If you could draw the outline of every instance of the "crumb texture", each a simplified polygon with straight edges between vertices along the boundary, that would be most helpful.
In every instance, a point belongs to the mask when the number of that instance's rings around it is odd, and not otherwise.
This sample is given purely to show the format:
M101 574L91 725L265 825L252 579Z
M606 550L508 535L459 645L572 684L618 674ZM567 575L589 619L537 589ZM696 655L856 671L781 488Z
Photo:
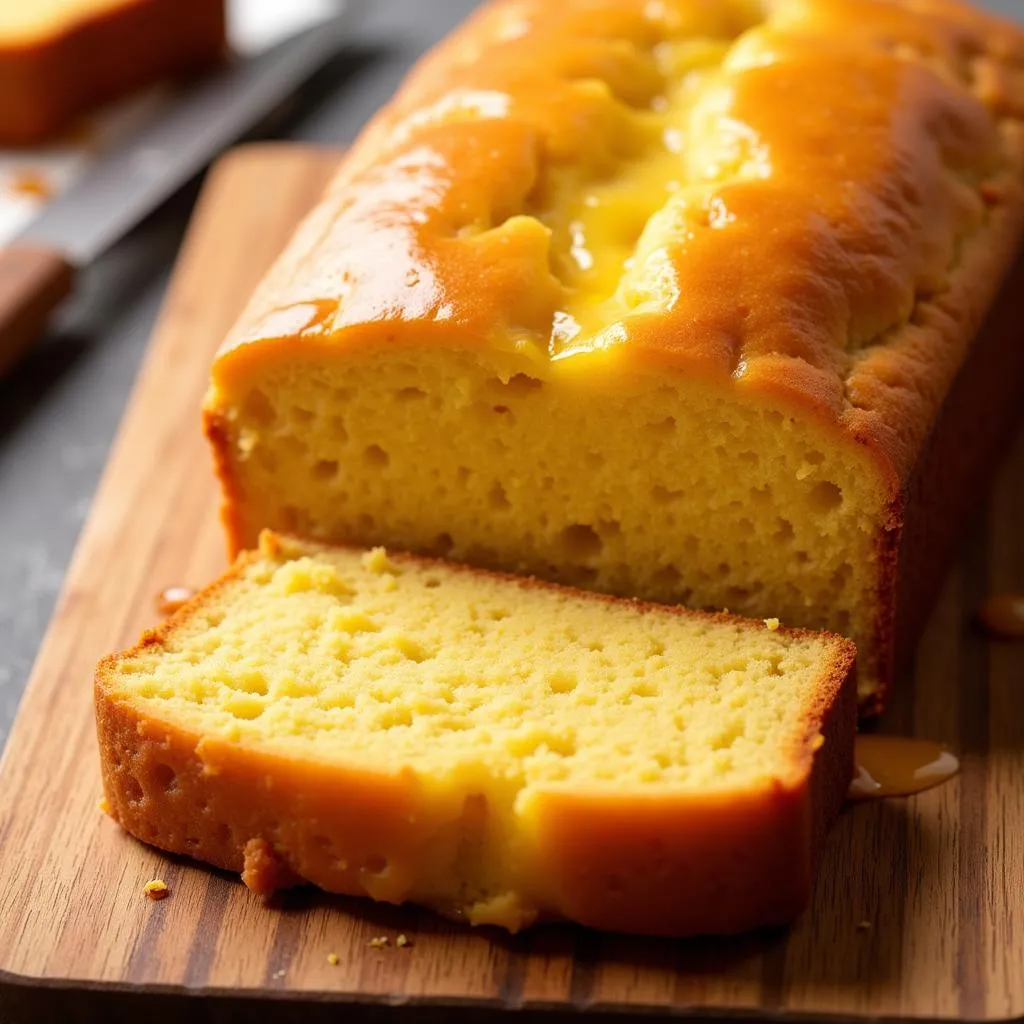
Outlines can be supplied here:
M442 777L478 769L520 788L553 782L600 783L615 787L652 783L728 787L761 783L789 770L781 755L793 742L828 655L827 643L708 618L679 616L473 574L387 561L381 548L371 556L302 557L279 564L262 560L244 569L228 607L201 614L166 645L125 660L118 668L125 695L182 723L287 754Z
M807 424L771 408L730 405L719 389L683 379L651 387L611 376L580 391L573 384L482 364L471 356L441 358L422 352L356 354L342 366L301 359L241 395L233 423L237 469L246 497L240 509L240 542L250 545L264 525L327 541L373 542L616 594L779 619L790 625L825 627L854 638L861 650L865 687L872 686L879 567L878 530L885 499L862 452L845 450ZM445 443L424 445L423 437L445 438Z
M174 823L192 786L230 786L238 756L265 764L253 773L267 800L286 799L273 765L290 764L301 817L306 806L311 820L287 825L277 820L260 834L229 834L244 851L244 880L259 892L298 878L394 901L414 899L475 922L517 927L552 909L545 863L545 801L553 793L616 803L621 799L715 802L725 815L738 793L779 825L786 822L773 794L789 793L804 829L815 738L849 674L852 654L839 638L764 628L761 623L647 607L372 551L312 548L265 534L263 552L134 651L108 662L97 679L101 716L131 714L135 739L164 729L189 737L196 765L138 764L139 753L104 746L109 790L126 828L145 817L147 838L172 848L182 841ZM338 802L366 776L363 797L374 820L365 833L346 832L345 810L313 811L312 791ZM807 858L811 837L798 829L792 838ZM684 842L685 814L669 830ZM208 792L202 799L205 812L218 800ZM216 834L201 814L201 829Z

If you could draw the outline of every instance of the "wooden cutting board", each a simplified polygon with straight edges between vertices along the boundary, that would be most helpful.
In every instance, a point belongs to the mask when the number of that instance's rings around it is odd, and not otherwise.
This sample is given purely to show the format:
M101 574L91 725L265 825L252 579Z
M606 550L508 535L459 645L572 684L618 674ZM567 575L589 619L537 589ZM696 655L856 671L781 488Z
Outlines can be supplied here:
M1024 646L989 642L970 625L971 612L988 592L1024 588L1024 436L1001 473L987 510L937 606L912 678L903 679L883 728L946 741L963 754L963 772L951 783L913 798L848 808L831 837L812 907L794 929L725 940L676 942L601 935L570 927L542 928L517 937L456 926L425 912L297 891L266 907L234 878L154 851L127 837L96 808L100 790L90 699L93 664L104 652L128 644L157 619L153 598L167 585L206 583L225 565L210 467L199 429L198 412L210 357L258 277L321 189L338 156L289 146L257 146L230 155L215 171L206 189L154 338L0 768L0 1017L4 1022L133 1018L251 1019L259 1004L259 1019L336 1019L344 1002L346 1019L437 1020L493 1017L498 1010L520 1010L517 1020L554 1020L572 1011L709 1013L948 1019L1004 1019L1024 1015ZM167 880L172 896L157 904L143 897L143 884L156 876ZM374 950L368 940L387 935L391 944ZM394 945L401 932L413 941L407 949Z

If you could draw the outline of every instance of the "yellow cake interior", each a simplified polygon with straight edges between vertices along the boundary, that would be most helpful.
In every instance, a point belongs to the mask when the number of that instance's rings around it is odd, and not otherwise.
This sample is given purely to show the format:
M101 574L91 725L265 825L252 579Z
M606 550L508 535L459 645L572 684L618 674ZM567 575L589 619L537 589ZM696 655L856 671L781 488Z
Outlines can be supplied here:
M832 641L749 624L642 608L431 563L391 560L381 548L365 553L349 549L318 551L283 559L268 554L248 565L224 593L171 633L165 647L146 650L119 664L117 684L107 691L184 728L223 734L242 743L289 756L389 770L405 766L434 779L464 774L495 777L517 787L564 782L625 786L656 784L733 788L784 776L791 767L784 762L833 650Z
M251 544L264 526L324 539L375 543L538 576L611 593L779 619L788 624L831 628L859 643L862 692L870 692L874 597L879 578L879 524L884 504L877 474L853 445L831 444L819 426L755 400L737 402L730 387L673 375L623 377L613 352L594 352L528 366L518 356L500 357L424 349L351 353L336 361L293 354L279 373L259 366L228 417L246 518L241 532Z
M806 755L829 676L845 671L837 639L789 632L764 624L649 609L431 563L392 559L383 551L321 550L264 535L262 551L231 580L173 619L162 639L118 660L101 677L105 703L130 705L136 716L198 737L197 750L214 738L253 757L278 756L310 773L333 770L403 776L425 796L414 823L435 846L412 849L397 830L389 847L356 864L348 851L366 840L353 835L338 852L341 874L352 870L353 885L380 899L413 899L482 921L517 927L528 910L513 897L529 874L532 797L551 786L609 795L696 793L701 799L800 786L809 767ZM395 812L381 805L381 822Z

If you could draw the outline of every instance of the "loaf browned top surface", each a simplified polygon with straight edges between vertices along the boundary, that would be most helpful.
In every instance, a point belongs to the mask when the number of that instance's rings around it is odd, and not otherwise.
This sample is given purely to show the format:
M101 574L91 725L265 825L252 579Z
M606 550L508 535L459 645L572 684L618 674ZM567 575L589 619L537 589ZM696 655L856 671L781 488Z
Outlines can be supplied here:
M262 288L219 358L215 379L235 363L316 338L344 346L398 341L456 347L515 346L545 360L614 356L627 365L660 363L735 381L738 394L767 390L809 407L882 452L892 480L905 477L1019 240L1024 200L1024 35L1017 27L950 0L598 0L495 0L424 60L354 149L322 204Z

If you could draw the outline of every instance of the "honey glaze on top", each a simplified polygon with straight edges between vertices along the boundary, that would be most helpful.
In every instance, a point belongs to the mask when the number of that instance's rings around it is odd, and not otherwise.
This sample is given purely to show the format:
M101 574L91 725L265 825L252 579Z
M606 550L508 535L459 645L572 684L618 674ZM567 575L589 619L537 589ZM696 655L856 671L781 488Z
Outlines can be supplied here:
M907 737L867 734L859 734L856 740L856 757L857 773L850 787L848 798L854 801L887 797L908 796L937 786L954 776L959 769L959 759L941 745L931 741Z
M321 206L299 233L275 280L274 297L282 308L334 302L329 336L340 345L370 337L449 346L511 348L579 374L598 363L579 356L614 347L636 360L689 367L812 403L886 451L898 472L907 468L962 357L960 333L930 331L922 307L948 292L954 269L967 275L984 255L996 207L1021 202L1024 32L955 0L914 5L882 0L561 0L498 0L485 6L425 60L352 149ZM221 354L261 341L303 340L307 327L288 335L266 321L265 306L243 320Z
M299 337L324 336L330 333L338 305L336 300L322 299L291 304L275 308L268 313L261 322L261 329L266 337Z
M1024 594L1005 593L992 596L982 606L978 614L979 621L987 631L995 636L1012 639L1024 639Z

